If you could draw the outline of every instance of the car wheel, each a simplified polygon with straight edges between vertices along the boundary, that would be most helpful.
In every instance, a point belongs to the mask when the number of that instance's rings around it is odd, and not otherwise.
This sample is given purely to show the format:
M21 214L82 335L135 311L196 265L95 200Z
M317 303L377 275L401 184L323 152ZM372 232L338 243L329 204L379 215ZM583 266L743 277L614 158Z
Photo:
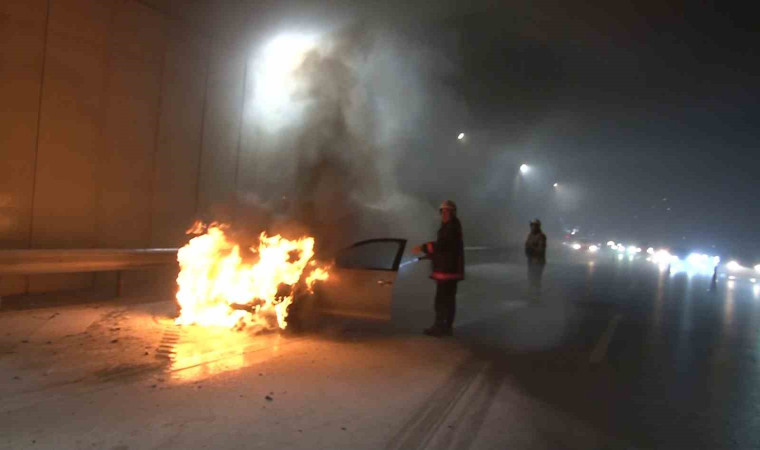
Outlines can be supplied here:
M287 325L286 330L295 333L302 333L316 329L319 322L319 312L316 306L317 300L317 294L302 293L294 295L294 300L288 308Z

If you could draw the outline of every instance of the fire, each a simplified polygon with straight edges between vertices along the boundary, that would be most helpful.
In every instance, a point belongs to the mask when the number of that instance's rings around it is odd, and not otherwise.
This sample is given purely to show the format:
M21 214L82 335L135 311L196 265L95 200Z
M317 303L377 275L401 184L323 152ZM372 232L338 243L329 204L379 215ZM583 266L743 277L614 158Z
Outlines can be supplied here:
M207 226L197 223L187 233L200 234L192 239L177 252L180 271L177 281L179 287L176 297L182 312L175 322L181 325L195 325L233 327L257 326L268 329L279 327L284 330L287 325L287 308L293 302L294 294L303 276L305 289L311 290L316 281L325 280L329 277L327 270L317 265L312 259L314 255L314 237L305 237L295 240L288 240L278 235L269 237L263 232L259 237L258 245L241 251L240 246L230 241L225 232L226 226L214 223Z

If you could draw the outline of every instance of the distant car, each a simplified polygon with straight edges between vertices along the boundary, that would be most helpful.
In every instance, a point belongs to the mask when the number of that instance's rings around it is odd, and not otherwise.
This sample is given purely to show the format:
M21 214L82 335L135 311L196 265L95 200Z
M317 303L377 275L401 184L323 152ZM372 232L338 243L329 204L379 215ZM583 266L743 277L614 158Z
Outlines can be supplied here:
M322 316L335 316L387 321L391 320L391 311L393 299L393 285L396 280L407 240L403 239L386 238L366 240L356 243L340 251L329 261L323 261L331 265L328 280L316 283L313 294L303 289L297 290L293 302L288 309L288 328L298 331L311 327Z
M584 252L589 252L593 253L598 251L602 249L602 245L594 241L586 239L570 239L563 243L568 247L573 250Z

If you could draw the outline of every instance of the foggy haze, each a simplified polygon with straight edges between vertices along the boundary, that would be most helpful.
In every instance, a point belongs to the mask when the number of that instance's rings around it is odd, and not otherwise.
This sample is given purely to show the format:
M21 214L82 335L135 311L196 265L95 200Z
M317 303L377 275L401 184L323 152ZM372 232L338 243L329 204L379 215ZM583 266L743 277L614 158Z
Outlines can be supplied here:
M503 245L522 241L530 219L540 217L555 243L573 225L603 241L609 238L719 250L733 254L757 245L754 222L760 215L754 193L756 175L750 169L758 134L750 118L751 68L742 39L748 31L729 13L710 16L709 11L683 11L669 6L602 10L565 8L539 3L506 7L478 4L463 8L453 3L377 10L357 4L322 7L294 4L253 8L251 24L267 24L254 34L249 63L242 150L253 156L247 170L256 174L256 182L237 193L244 207L238 216L269 226L304 226L330 248L360 239L387 236L421 239L432 237L437 225L437 205L446 198L458 202L468 244ZM317 43L294 71L296 88L288 99L290 119L272 129L263 116L248 112L255 108L256 52L277 35L302 32L315 35ZM517 169L525 162L535 170L523 177ZM660 26L673 34L657 34Z

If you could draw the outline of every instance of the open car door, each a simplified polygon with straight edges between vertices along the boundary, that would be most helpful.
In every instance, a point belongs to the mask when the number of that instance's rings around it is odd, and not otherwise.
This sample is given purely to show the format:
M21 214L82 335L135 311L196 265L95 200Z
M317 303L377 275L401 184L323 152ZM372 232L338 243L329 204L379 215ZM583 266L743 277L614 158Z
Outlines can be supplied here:
M335 259L335 263L330 272L330 279L326 282L318 284L318 311L323 314L381 320L390 320L393 294L393 287L406 243L406 239L374 239L360 242L340 251Z

